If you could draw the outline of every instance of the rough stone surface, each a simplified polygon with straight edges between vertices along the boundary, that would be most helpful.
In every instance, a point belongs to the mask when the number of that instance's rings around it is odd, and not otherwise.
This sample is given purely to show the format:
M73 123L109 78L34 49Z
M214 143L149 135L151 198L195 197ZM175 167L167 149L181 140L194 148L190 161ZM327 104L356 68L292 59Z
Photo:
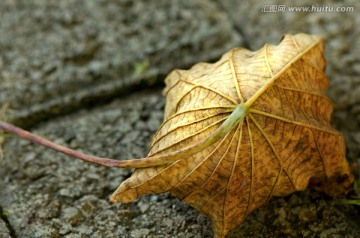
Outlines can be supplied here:
M153 4L142 1L80 1L6 0L0 2L0 102L9 101L14 122L19 118L27 119L24 124L30 125L46 117L47 121L36 125L33 131L60 144L101 156L122 159L140 158L145 155L152 135L158 128L162 120L164 101L159 90L144 90L147 86L159 81L173 68L187 66L201 60L209 61L244 40L246 48L257 49L267 42L276 44L285 32L295 33L300 31L324 35L327 41L326 55L329 63L327 70L331 84L328 95L335 101L334 124L346 137L348 159L354 164L360 161L360 89L359 68L360 6L355 0L342 2L328 1L328 6L354 6L354 13L331 13L327 12L309 13L261 13L262 5L280 4L305 6L315 4L309 1L281 1L199 0L193 1L171 0L157 1ZM14 234L10 232L4 220L0 218L0 237L180 237L212 237L211 227L209 219L168 194L146 195L129 204L110 204L108 198L118 185L132 174L130 170L99 167L75 160L16 138L11 138L6 141L4 150L5 156L0 162L0 209ZM233 238L246 237L360 237L360 209L355 206L339 204L334 200L314 191L305 191L283 198L274 198L265 206L251 213L242 224L228 235ZM50 116L70 112L74 113L56 118ZM117 93L120 97L112 102L107 101ZM94 104L92 109L85 108L89 103ZM103 100L108 103L98 103Z
M238 33L231 31L231 25L225 14L217 9L215 5L205 0L184 1L180 0L158 0L152 3L142 0L133 1L129 0L116 1L110 0L79 1L17 0L0 1L0 68L1 72L0 103L8 102L13 110L12 120L20 125L27 126L52 115L62 114L125 93L163 80L158 76L166 74L175 67L187 67L199 61L212 59L229 49L242 43Z

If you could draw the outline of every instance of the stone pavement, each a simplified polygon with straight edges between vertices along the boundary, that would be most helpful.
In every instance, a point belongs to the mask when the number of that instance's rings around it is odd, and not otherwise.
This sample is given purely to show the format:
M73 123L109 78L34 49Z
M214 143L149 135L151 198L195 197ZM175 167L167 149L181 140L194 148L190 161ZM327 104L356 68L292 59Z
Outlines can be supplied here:
M244 46L256 50L267 42L276 44L284 33L304 32L323 35L327 41L326 55L329 62L327 72L330 79L329 95L335 103L334 126L345 134L349 162L354 163L360 159L360 48L358 42L360 38L360 7L358 1L350 0L342 2L328 1L328 6L354 6L354 12L278 13L260 13L264 4L295 4L288 1L193 0L189 1L175 0L139 1L124 0L90 1L5 0L0 2L0 104L10 103L9 119L16 124L26 127L58 143L96 155L122 159L140 158L146 154L151 137L160 125L165 101L160 92L164 78L173 68L186 68L199 61L213 61L230 48ZM5 157L0 163L0 237L212 237L210 221L190 207L168 194L143 196L131 204L110 204L107 199L114 189L131 174L131 170L103 168L78 161L21 140L10 138L4 146ZM264 207L249 215L245 222L232 232L229 237L349 237L360 236L360 212L358 208L336 204L333 200L315 192L307 191L284 198L273 199ZM301 0L301 6L310 6L316 3Z

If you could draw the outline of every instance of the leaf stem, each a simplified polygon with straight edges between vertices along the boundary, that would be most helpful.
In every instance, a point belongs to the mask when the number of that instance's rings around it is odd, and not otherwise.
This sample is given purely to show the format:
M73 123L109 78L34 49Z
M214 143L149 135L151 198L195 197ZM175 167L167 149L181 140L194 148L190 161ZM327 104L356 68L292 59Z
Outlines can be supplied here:
M131 160L117 160L89 155L83 153L57 144L20 128L0 120L0 129L17 135L32 142L81 160L92 163L108 167L135 168L141 168L154 166L168 164L184 158L187 158L192 155L199 152L218 141L226 135L237 125L244 119L247 113L247 110L244 104L239 104L224 122L215 131L205 138L196 143L176 151L170 152L162 155Z
M108 167L116 167L119 161L106 158L96 157L98 156L88 155L83 153L55 143L36 135L29 132L25 130L8 123L0 121L0 128L5 131L15 134L22 138L26 139L32 142L43 146L51 149L65 154L69 156L77 158L84 161Z

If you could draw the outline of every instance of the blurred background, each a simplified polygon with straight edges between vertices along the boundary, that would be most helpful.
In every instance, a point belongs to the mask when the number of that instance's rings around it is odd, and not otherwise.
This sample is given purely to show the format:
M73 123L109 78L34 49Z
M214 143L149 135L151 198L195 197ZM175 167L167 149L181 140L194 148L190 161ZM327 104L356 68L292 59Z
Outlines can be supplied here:
M0 105L9 105L5 115L7 120L65 145L101 156L124 159L139 158L145 155L152 135L160 125L165 101L161 94L166 75L176 68L186 69L200 61L213 62L232 47L243 47L256 51L266 43L277 44L284 33L306 33L322 35L326 41L327 74L330 81L328 96L334 101L333 125L345 135L348 160L358 180L360 168L360 3L356 0L337 1L213 0L88 0L0 0ZM11 139L3 146L6 156L0 163L0 237L211 237L210 220L168 194L144 196L131 204L109 204L107 198L119 184L131 174L130 170L105 169L73 160L42 148L36 148L27 142ZM245 222L228 236L234 237L355 237L360 235L360 212L357 206L339 204L319 193L307 191L279 199L272 199L268 205L249 215Z

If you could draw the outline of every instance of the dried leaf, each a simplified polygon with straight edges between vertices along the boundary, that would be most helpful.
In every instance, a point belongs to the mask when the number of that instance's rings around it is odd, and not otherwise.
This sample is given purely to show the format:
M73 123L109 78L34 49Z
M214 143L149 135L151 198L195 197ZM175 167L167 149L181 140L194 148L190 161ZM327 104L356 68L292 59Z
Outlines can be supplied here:
M266 45L258 51L254 52L243 49L234 49L223 55L219 61L213 64L200 63L187 70L175 70L167 78L165 91L167 100L164 122L152 140L151 147L148 157L138 161L145 164L136 167L147 167L135 170L132 176L121 184L112 196L112 201L129 202L144 194L169 192L211 218L215 237L224 237L230 229L241 223L250 212L267 203L272 196L285 196L308 187L309 183L331 195L337 195L347 192L353 181L345 156L344 141L342 135L331 127L330 119L333 108L332 104L325 94L328 84L324 71L326 62L323 57L323 41L320 37L303 34L298 34L294 36L286 35L278 46Z
M325 94L328 84L324 71L326 62L323 57L323 41L320 37L303 34L298 34L294 36L286 35L278 46L266 45L256 53L243 49L234 49L227 53L215 64L200 63L188 70L175 70L167 78L165 92L167 99L164 122L153 138L148 156L137 160L115 160L88 155L57 144L0 120L0 128L36 143L82 160L110 167L137 168L131 177L122 183L112 196L111 201L129 202L144 194L169 192L212 218L214 237L224 237L230 229L241 223L250 212L267 203L272 196L285 196L308 187L319 189L332 196L344 194L350 190L354 180L345 157L345 148L343 136L331 127L330 119L333 108L332 104Z

